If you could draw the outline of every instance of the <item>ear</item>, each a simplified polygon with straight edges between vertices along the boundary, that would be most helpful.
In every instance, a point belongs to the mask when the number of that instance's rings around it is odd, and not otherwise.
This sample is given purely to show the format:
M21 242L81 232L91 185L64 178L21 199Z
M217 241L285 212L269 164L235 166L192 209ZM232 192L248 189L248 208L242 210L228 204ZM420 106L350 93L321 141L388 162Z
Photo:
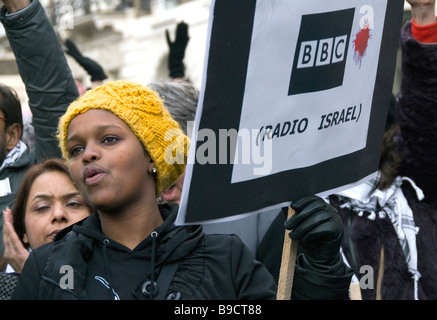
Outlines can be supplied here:
M176 182L171 187L161 192L161 198L166 202L172 202L180 204L180 202L185 172L176 180Z
M29 244L29 242L26 232L25 234L24 232L22 241L27 244Z
M20 125L17 123L12 123L6 130L6 143L5 145L8 152L12 150L18 143L20 139L22 133L22 129Z
M178 190L175 185L174 185L169 188L163 191L161 194L162 199L166 202L175 202L175 201L178 197Z
M147 172L150 174L157 174L153 172L153 169L156 168L154 162L151 160L147 160L146 163Z

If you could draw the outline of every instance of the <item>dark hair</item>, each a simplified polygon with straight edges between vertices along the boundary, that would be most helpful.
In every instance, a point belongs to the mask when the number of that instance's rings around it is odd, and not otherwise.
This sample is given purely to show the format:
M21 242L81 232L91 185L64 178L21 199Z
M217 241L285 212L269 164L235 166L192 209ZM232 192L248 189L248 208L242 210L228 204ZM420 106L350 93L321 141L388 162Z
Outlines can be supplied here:
M21 104L17 94L13 89L0 83L0 110L2 110L7 120L6 127L14 123L18 123L23 131L23 120L22 115Z
M38 177L44 173L49 172L60 172L66 174L70 178L67 164L61 159L49 159L42 163L33 165L26 173L21 184L16 196L15 205L12 211L13 219L13 225L16 232L19 238L22 242L25 248L29 248L29 244L23 242L23 237L25 233L25 216L26 206L31 188L34 182Z
M383 190L389 187L394 181L399 172L402 159L400 155L399 148L396 138L399 130L399 125L394 125L393 127L385 132L383 137L382 148L380 158L380 162L379 167L381 175L380 180L378 184L378 189Z

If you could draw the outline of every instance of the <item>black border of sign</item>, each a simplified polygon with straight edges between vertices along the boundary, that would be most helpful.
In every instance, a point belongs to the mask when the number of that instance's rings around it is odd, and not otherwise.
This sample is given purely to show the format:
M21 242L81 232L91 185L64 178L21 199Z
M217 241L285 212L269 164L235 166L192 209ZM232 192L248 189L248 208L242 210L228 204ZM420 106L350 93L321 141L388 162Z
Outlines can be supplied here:
M310 167L291 170L248 181L231 184L232 164L202 164L194 163L186 206L185 223L192 223L231 216L254 211L277 204L289 202L311 194L315 194L355 182L375 172L378 167L380 150L392 87L403 12L403 0L388 0L385 22L375 86L366 148L351 154L329 160ZM208 61L206 67L206 81L204 89L203 109L199 124L199 130L206 128L213 130L218 138L219 129L229 129L234 128L238 130L244 92L256 2L255 0L216 0L212 13L214 17L212 23ZM198 141L197 149L202 144Z

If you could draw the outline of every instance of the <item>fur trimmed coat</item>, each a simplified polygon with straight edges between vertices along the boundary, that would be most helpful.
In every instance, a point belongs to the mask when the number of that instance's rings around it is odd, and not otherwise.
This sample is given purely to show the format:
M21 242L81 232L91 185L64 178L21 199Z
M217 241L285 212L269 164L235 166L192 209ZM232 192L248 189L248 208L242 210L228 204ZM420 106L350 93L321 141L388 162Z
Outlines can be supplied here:
M421 201L411 183L402 183L401 190L412 211L416 228L417 268L420 274L416 291L419 300L437 300L437 129L437 44L425 44L418 41L411 35L411 22L407 22L401 30L402 62L403 73L397 108L397 120L400 130L396 137L402 160L399 176L410 178L423 192L425 198ZM376 299L377 287L383 299L395 300L402 299L414 299L415 288L413 279L395 229L389 218L366 212L358 214L345 207L344 197L330 195L330 202L339 212L343 220L345 231L342 247L345 256L359 280L365 273L360 274L360 266L369 265L373 268L373 288L361 289L362 299ZM379 273L381 265L384 271ZM382 257L380 250L384 248ZM378 278L383 280L378 284Z

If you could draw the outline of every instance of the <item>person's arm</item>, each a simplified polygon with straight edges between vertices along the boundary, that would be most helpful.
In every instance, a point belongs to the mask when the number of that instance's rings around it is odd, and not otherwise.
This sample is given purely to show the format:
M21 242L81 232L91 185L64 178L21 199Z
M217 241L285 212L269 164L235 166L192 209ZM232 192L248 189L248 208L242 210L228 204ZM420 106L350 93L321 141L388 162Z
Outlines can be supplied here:
M108 78L102 66L94 60L84 56L82 54L77 47L75 43L72 40L68 39L65 42L66 49L67 47L66 53L73 57L91 77L91 80L93 84L93 88L99 85L103 84L103 81Z
M434 201L432 195L436 195L437 181L437 174L435 168L437 164L437 152L434 147L437 143L436 127L437 119L437 43L429 43L416 38L413 33L414 28L413 21L408 21L403 27L401 31L402 61L402 77L397 109L397 119L400 130L400 136L396 138L399 144L402 161L401 174L412 178L425 194L425 201ZM433 26L435 22L435 0L406 0L411 4L413 19L415 24L433 21L433 23L424 26Z
M38 0L1 0L5 6L0 11L0 20L3 24L12 50L15 55L19 73L25 85L29 100L35 134L35 153L38 162L48 158L61 156L56 135L59 117L63 115L70 103L78 97L78 91L70 69L58 38L43 8Z
M343 227L341 219L336 209L317 196L309 196L289 204L295 212L294 215L287 219L284 224L286 229L290 230L289 235L293 241L298 241L299 248L297 256L293 284L293 289L291 299L302 300L302 299L321 300L337 300L348 299L350 281L353 274L352 270L344 264L340 251L341 242L343 237Z
M234 286L236 298L238 300L274 300L276 296L277 288L276 284L273 278L266 268L259 262L254 260L250 250L237 235L231 235L231 243L229 246L231 249L232 262L230 263L231 271L231 276L234 281Z

